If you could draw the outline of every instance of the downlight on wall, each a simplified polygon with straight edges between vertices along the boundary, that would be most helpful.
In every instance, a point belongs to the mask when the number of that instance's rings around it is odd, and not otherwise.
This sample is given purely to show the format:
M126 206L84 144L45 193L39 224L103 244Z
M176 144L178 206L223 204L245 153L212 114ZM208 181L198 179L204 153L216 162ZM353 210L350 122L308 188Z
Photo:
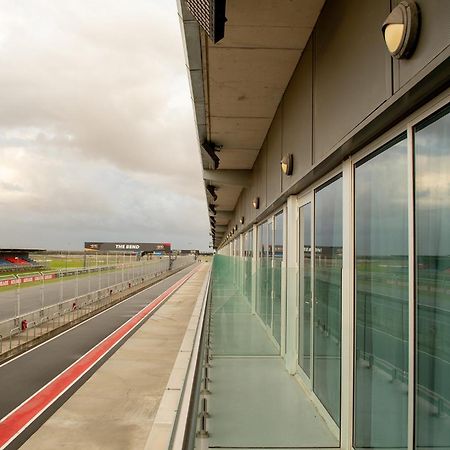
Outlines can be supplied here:
M408 59L413 53L417 43L420 25L420 12L416 3L412 0L402 0L392 11L388 16L382 26L382 31L386 45L392 57L399 59Z
M254 209L259 209L259 203L260 205L259 197L255 197L252 201L252 205Z
M241 216L240 220L240 224L243 225L244 223L244 216Z
M293 155L291 154L287 154L282 158L281 163L281 169L284 174L288 176L292 175L293 169Z

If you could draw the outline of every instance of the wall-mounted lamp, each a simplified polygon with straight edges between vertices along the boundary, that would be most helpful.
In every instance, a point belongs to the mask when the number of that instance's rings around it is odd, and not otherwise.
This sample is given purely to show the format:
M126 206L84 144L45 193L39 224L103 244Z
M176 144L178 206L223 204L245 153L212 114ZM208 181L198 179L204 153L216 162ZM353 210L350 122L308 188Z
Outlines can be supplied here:
M399 59L410 57L414 51L418 40L420 21L420 13L417 4L412 0L402 0L392 11L388 16L382 26L382 31L386 45L392 57Z
M234 231L236 232L238 230L238 226L236 225L235 224Z
M244 216L241 216L240 220L240 224L243 225L244 223Z
M293 167L293 155L291 154L288 154L284 155L281 161L281 169L284 174L288 176L292 175Z
M259 197L255 197L252 201L253 208L255 209L259 209L259 203L260 205Z

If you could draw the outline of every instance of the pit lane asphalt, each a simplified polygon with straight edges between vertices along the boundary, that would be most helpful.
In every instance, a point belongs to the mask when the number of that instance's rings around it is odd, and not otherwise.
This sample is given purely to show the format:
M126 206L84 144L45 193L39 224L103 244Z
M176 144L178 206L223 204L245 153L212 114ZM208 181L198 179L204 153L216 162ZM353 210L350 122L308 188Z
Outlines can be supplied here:
M73 363L97 344L127 321L143 308L192 270L196 265L192 265L137 294L63 334L0 366L0 417L4 417ZM10 449L17 448L69 398L126 340L126 338L73 386L47 410L17 439L6 448Z

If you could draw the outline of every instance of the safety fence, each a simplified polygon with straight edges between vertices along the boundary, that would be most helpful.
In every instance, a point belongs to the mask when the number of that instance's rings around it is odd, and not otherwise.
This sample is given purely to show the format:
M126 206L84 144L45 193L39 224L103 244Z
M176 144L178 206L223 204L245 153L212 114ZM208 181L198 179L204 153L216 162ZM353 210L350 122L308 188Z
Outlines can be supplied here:
M107 287L35 310L0 322L0 354L8 351L30 340L38 337L64 325L90 315L95 311L103 309L114 303L128 291L130 294L141 286L143 287L151 280L168 272L180 270L194 263L194 256L188 255L173 259L165 258L152 265L150 270L143 273L137 273L135 277L125 281L113 284Z
M51 280L57 278L71 277L81 275L91 274L108 271L138 268L143 266L143 262L129 262L125 263L115 263L82 268L74 268L29 272L25 274L16 274L0 275L0 287L13 286L33 282Z
M144 258L132 261L128 258L120 261L106 261L107 265L100 265L62 269L52 271L4 276L0 276L0 322L15 317L20 317L30 312L77 297L87 294L95 290L100 290L107 287L153 273L158 264L170 264L168 255L155 258ZM103 264L105 261L96 261Z

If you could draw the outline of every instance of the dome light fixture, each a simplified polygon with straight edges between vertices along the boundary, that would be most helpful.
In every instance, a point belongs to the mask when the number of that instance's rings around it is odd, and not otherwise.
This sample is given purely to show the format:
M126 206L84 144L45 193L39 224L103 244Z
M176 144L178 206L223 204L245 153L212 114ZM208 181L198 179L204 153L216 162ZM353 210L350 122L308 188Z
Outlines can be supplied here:
M259 202L259 197L254 197L252 201L252 205L254 209L259 209L260 201Z
M382 26L382 31L386 45L392 57L399 59L408 59L413 53L417 43L420 25L420 11L414 0L402 0L392 11L388 16Z
M289 153L285 155L284 156L281 161L281 169L284 174L288 176L292 175L293 169L293 155Z

